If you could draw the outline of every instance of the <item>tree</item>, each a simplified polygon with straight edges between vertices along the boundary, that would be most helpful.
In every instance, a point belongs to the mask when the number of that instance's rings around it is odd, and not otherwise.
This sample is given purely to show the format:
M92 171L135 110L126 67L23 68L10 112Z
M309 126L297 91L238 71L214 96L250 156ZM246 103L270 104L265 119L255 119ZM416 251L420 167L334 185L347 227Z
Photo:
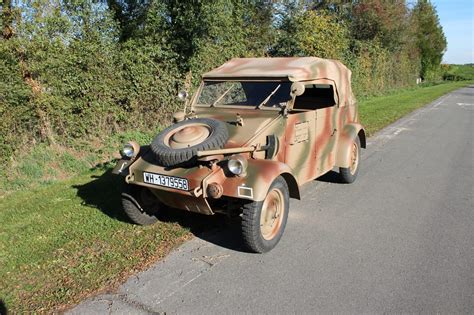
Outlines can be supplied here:
M447 46L447 42L435 8L430 2L429 0L419 0L413 10L413 14L415 23L416 31L417 45L420 52L421 60L421 77L424 79L435 77L440 65Z
M8 39L12 37L13 35L13 11L12 4L11 0L3 0L3 3L1 3L1 14L0 14L2 29L2 35L3 39Z
M382 46L392 51L400 50L403 46L405 38L406 31L408 27L408 11L404 0L386 1L388 0L367 0L363 1L358 1L353 7L351 19L351 32L354 39L359 40L376 40L381 42Z
M141 30L146 19L148 11L151 5L151 2L147 0L107 0L108 7L112 12L115 20L118 22L120 31L120 41L123 42L133 37L138 37Z
M337 18L332 14L326 11L307 11L293 17L288 17L281 25L279 39L274 49L273 54L277 56L315 56L323 58L340 59L344 59L349 50L349 34L346 26L342 23L337 21Z

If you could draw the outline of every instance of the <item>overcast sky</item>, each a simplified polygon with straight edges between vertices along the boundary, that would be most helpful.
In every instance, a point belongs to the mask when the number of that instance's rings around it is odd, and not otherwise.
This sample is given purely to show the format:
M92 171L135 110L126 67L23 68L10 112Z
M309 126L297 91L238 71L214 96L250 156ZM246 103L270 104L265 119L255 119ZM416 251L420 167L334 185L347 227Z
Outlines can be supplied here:
M437 9L441 24L448 42L448 47L443 59L443 63L459 64L470 63L474 63L474 0L431 0Z

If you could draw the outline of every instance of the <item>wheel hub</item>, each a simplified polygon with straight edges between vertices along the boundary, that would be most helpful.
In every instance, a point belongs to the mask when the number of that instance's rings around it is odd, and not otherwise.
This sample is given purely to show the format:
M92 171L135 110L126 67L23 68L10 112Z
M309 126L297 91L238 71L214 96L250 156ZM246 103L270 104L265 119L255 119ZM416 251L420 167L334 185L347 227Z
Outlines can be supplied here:
M282 221L284 208L284 200L282 192L278 189L274 189L269 193L264 201L260 218L260 227L262 235L264 239L269 240L273 239L278 233L280 229Z
M354 175L356 172L358 166L359 158L359 152L357 144L354 142L352 146L351 152L350 169L351 174Z

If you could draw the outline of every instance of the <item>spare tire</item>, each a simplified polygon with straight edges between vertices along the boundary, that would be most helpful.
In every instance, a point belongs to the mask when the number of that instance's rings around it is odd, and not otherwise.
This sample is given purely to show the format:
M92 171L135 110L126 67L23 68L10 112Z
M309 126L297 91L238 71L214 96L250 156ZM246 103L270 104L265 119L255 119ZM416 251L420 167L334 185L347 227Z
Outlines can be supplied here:
M197 151L219 149L223 148L228 139L228 131L225 123L214 119L204 118L195 118L193 119L185 120L170 126L158 134L152 142L150 146L151 150L154 154L158 164L167 167L174 166L190 162L196 157Z

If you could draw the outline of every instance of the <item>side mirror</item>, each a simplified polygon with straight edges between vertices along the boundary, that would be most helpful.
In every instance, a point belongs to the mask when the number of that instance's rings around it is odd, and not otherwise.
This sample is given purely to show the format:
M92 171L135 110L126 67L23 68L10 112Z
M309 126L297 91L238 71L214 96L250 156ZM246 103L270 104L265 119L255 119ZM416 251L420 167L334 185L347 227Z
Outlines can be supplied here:
M303 83L299 82L294 82L291 86L291 95L292 97L299 96L303 94L305 90L305 87Z
M182 101L186 101L186 99L187 99L189 95L187 91L183 90L178 93L178 98Z

